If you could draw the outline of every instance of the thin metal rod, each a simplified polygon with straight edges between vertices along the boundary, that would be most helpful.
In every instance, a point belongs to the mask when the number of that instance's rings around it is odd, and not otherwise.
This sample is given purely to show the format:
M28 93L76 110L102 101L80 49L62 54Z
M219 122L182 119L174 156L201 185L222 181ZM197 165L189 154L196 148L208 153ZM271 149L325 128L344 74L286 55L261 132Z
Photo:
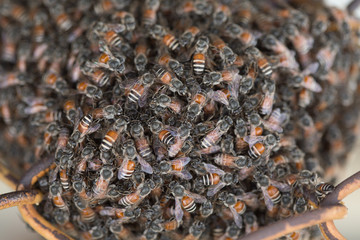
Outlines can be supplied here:
M0 210L16 206L20 206L26 204L36 204L41 202L43 198L43 194L36 190L31 190L29 191L17 191L4 194L0 195Z
M336 219L340 219L344 217L347 213L347 208L342 205L338 204L334 206L329 206L321 207L315 210L307 212L303 214L278 221L265 227L260 228L260 229L239 239L254 240L269 240L276 239L282 236L304 228L319 224L328 221Z
M328 221L324 223L321 223L319 226L319 227L322 233L326 240L346 240L346 238L339 232L335 226L334 222L332 221Z

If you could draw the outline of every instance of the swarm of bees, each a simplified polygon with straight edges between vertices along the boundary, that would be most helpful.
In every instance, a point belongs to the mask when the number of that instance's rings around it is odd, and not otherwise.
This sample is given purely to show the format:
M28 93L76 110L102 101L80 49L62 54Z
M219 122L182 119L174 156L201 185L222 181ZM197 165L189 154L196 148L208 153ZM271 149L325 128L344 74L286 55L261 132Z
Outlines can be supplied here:
M9 161L2 163L20 176L40 159L52 158L56 166L33 185L44 193L44 199L37 209L47 220L75 239L238 239L272 222L299 214L311 209L307 193L316 194L319 202L332 190L338 167L343 165L353 145L358 128L359 100L360 22L348 13L325 5L320 1L300 0L217 0L146 0L52 1L48 0L20 1L5 0L0 2L0 123L1 155ZM320 237L316 227L292 233L283 239L316 239Z

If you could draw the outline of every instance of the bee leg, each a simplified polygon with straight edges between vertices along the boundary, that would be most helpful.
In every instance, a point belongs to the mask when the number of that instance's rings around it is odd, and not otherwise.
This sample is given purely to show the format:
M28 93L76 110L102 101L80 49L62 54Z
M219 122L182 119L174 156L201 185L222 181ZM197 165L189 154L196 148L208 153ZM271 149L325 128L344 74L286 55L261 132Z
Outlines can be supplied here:
M39 191L35 190L31 190L29 191L18 191L7 193L0 195L0 210L16 206L20 206L26 204L36 204L42 201L43 196Z

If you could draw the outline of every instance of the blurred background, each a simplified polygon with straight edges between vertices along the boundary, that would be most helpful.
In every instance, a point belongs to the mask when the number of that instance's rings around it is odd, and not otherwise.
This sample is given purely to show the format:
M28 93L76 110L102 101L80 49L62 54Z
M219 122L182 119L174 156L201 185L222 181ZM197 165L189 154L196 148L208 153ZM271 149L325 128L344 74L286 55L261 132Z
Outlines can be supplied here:
M28 240L40 240L42 238L31 230L22 219L16 207L0 211L0 240L15 240L19 239ZM347 206L349 211L348 215L345 219L336 221L335 224L343 235L350 240L360 239L359 220L360 222L360 191L357 191L344 200L345 205ZM340 181L360 170L360 139L359 139L345 169L342 170L338 179ZM342 8L348 4L352 0L325 0L330 5ZM5 193L13 190L1 182L0 183L0 193ZM360 10L359 8L355 15L360 16Z

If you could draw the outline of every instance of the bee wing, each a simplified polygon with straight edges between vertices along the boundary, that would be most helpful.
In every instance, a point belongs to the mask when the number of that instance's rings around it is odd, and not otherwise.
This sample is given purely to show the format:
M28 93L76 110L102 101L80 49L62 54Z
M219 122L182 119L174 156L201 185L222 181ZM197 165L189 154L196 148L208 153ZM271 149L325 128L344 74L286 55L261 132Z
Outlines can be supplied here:
M264 110L262 111L264 111L266 115L270 114L272 109L274 97L275 92L266 92L265 95L262 105L262 109L266 109Z
M302 72L303 75L307 75L315 73L318 71L320 64L318 62L314 62L314 63L309 64Z
M150 164L140 156L137 157L137 158L141 166L142 171L147 172L145 173L152 174L153 172L153 170Z
M245 193L245 194L240 196L236 196L237 199L240 200L244 201L246 204L247 205L252 208L257 208L259 204L259 202L257 194L253 193L249 192L251 193Z
M270 184L274 186L280 190L281 191L288 192L292 189L291 188L288 184L280 182L274 180L270 180Z
M269 195L266 188L265 187L261 187L262 192L263 192L265 204L269 211L270 210L271 212L272 208L273 210L274 204Z
M122 174L122 169L124 169L124 167L128 164L129 160L128 158L125 158L121 164L121 166L119 168L118 174L118 178L119 180L123 178L121 172Z
M192 179L192 176L189 171L185 170L184 170L180 172L178 171L173 171L174 174L179 177L183 179L188 180Z
M197 150L197 153L201 155L204 154L212 154L217 152L220 151L221 147L218 145L213 145L215 146L211 146L207 148Z
M177 154L180 150L184 142L185 141L180 138L176 136L175 139L176 140L175 144L171 145L171 146L168 151L169 157L173 157L177 155Z
M281 133L283 132L283 128L277 124L275 123L270 122L272 121L263 120L263 124L266 129L267 129Z
M224 187L227 185L223 182L221 182L215 185L210 186L208 189L207 196L211 197L212 196L213 196Z
M224 175L225 173L225 172L214 165L210 164L204 163L205 168L207 172L212 173L216 173L220 175Z
M235 224L241 229L242 227L242 216L238 214L236 210L232 207L229 207L233 215Z
M187 157L180 157L182 158L178 158L169 162L173 165L180 163L179 162L184 166L188 164L190 162L191 158Z
M180 198L175 198L175 218L177 222L181 222L183 217L183 213L184 214L182 209L181 207L181 203L179 199Z
M149 94L149 90L148 92L149 87L147 86L144 87L144 92L141 96L138 101L139 107L143 107L145 106L147 102L146 101Z
M98 123L88 128L86 132L85 131L84 135L89 134L90 134L97 131L100 127L101 125Z
M114 216L115 214L115 208L111 207L104 207L104 209L100 210L99 214L102 216Z
M238 97L239 90L241 77L240 75L236 74L236 76L232 79L234 80L230 82L228 86L228 88L230 92L230 93L233 97L237 99Z
M229 105L228 98L227 100L227 95L223 92L219 90L215 91L211 91L208 93L208 97L227 106Z
M304 77L304 82L303 80L301 85L306 88L313 92L320 92L322 91L322 87L316 82L316 80L311 76L308 75Z
M263 140L263 136L245 136L244 139L245 143L246 141L250 146L251 148L255 143L259 142L262 142Z
M112 30L116 32L117 33L121 33L125 31L126 29L125 25L123 24L118 23L114 23L114 24L109 23L105 25L107 26L105 27L107 27Z
M207 201L206 197L205 197L201 195L190 192L185 190L185 192L189 197L193 198L196 203L203 203Z

